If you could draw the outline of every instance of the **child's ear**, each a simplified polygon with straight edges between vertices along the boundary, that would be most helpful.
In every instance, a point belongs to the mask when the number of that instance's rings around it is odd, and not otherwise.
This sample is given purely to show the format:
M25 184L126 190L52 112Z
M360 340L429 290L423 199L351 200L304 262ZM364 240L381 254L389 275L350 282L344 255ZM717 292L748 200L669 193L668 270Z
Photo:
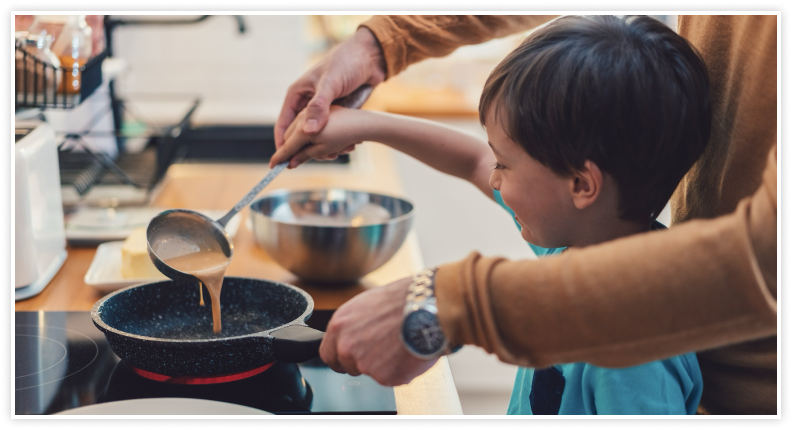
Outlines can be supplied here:
M578 209L584 209L592 205L597 199L602 191L603 181L603 174L597 165L590 160L586 160L582 169L576 172L572 178L572 197L574 205Z

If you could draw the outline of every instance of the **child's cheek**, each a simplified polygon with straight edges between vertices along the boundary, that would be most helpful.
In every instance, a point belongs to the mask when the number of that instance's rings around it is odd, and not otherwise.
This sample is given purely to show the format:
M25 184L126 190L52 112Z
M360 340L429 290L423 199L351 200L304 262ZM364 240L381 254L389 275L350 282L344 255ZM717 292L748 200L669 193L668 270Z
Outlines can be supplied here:
M522 226L521 233L521 237L526 241L535 245L535 238L530 234L530 230Z
M515 206L512 202L518 201L517 199L513 199L507 188L507 190L501 190L501 197L506 205L514 212L516 218L520 218L521 209L519 206ZM518 219L519 224L524 227L524 225L521 221L521 219Z

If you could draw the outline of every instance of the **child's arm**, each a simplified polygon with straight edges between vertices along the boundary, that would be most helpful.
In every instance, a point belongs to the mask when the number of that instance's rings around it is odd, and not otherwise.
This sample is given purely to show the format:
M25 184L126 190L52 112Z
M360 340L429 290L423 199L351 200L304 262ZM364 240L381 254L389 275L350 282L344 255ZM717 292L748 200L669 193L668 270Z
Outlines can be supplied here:
M271 158L271 166L291 158L290 167L294 167L311 158L333 158L349 146L364 141L374 141L382 143L413 157L426 164L440 171L471 182L489 197L494 197L489 186L489 178L495 158L488 146L480 140L470 135L434 122L398 115L369 111L332 107L328 124L318 135L307 136L301 132L305 118L303 113L297 118L285 133L285 143Z

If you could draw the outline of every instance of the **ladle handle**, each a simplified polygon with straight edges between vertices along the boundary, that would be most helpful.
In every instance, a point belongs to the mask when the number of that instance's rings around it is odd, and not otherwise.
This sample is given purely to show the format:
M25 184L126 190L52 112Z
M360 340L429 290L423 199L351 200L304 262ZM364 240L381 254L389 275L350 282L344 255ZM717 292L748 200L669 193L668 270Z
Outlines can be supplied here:
M216 221L225 228L230 219L234 216L247 205L280 173L286 168L289 162L287 161L277 165L271 169L265 177L247 194L224 216Z
M369 97L373 91L373 87L368 84L363 84L346 96L340 98L333 101L331 104L353 109L359 109Z

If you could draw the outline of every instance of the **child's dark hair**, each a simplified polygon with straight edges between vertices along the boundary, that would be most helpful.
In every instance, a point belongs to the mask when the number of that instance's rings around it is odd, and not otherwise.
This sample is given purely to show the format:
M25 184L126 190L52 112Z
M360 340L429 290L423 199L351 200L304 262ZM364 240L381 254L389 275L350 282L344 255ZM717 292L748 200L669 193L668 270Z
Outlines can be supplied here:
M657 217L673 193L678 183L704 150L710 135L711 112L707 69L694 47L662 23L650 17L571 16L560 18L535 31L497 66L486 82L479 105L480 122L485 125L489 111L492 106L507 135L532 157L559 175L568 176L583 167L585 160L591 160L614 178L619 188L619 208L622 219L648 223Z

